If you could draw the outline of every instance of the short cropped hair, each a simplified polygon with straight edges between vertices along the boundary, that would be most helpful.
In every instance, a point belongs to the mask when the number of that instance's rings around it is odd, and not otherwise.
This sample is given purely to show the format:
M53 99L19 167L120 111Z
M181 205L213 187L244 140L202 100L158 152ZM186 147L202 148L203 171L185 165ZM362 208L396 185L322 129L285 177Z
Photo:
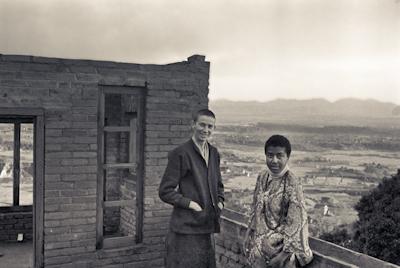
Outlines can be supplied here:
M281 135L272 135L265 143L264 151L265 149L265 154L267 154L267 148L271 146L276 147L284 147L286 151L287 156L290 157L291 151L291 145L288 139L285 137Z
M214 113L211 110L207 109L203 109L199 110L197 112L193 113L192 118L195 121L197 121L198 117L201 116L207 116L211 117L215 119L216 118Z

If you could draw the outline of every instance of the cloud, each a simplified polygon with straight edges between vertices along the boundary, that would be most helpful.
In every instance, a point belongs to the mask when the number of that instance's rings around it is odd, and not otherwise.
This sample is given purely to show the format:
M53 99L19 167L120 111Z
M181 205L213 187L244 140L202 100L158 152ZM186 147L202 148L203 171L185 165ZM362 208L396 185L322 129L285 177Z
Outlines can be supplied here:
M183 60L193 54L205 54L212 64L210 82L211 96L257 99L268 99L277 92L299 98L311 95L319 97L332 97L331 91L338 96L343 96L384 98L393 94L382 94L382 86L390 92L400 91L400 83L395 71L400 69L400 62L392 59L400 59L400 6L391 0L338 0L334 1L316 0L234 0L184 0L83 0L0 0L0 53L38 55L56 57L96 59L143 63L166 63ZM242 91L249 79L251 86Z

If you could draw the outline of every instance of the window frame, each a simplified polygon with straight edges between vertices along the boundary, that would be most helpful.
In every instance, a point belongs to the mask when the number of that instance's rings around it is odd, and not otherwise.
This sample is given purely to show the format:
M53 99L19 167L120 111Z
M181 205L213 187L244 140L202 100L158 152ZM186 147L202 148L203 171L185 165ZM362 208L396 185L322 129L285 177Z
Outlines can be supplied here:
M145 118L146 87L116 86L100 85L98 99L98 159L97 182L96 229L96 249L123 247L141 243L143 239L144 192L144 140ZM103 229L104 225L104 209L109 206L116 206L113 204L122 203L124 201L105 201L105 187L106 179L104 174L106 169L113 168L129 168L128 163L108 164L105 163L105 132L127 132L131 133L130 127L105 126L105 94L110 94L133 95L138 97L138 107L136 125L137 132L136 139L136 172L137 176L136 189L136 208L135 206L136 227L134 236L112 237L105 238Z
M32 207L33 219L33 264L35 268L42 268L44 265L44 235L43 231L44 227L44 176L45 172L44 167L45 139L44 118L44 110L41 108L31 107L33 108L22 108L0 107L0 122L16 122L12 120L20 120L21 123L28 121L28 123L33 123L33 161L34 165L33 194L33 202L32 206L21 206L3 207L2 212L8 212L23 211Z

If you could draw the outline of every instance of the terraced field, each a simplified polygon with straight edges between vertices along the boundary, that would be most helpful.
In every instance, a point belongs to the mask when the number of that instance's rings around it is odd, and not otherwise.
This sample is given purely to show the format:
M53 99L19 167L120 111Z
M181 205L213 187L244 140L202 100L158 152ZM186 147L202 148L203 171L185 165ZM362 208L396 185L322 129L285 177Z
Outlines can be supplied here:
M313 140L315 133L304 133L285 131L283 132L292 142L293 149L290 161L291 170L301 179L306 198L306 202L309 218L311 235L317 236L324 232L328 232L339 226L346 228L351 231L352 225L358 218L354 206L363 194L376 187L382 179L396 173L399 166L400 153L394 150L378 149L363 149L358 146L344 146L334 136L335 132L329 135L321 134ZM237 126L222 127L221 131L215 133L213 142L217 145L222 156L223 177L228 194L227 207L247 213L250 206L258 172L264 168L265 164L263 148L264 138L270 135L271 130L264 130L257 127L248 126L241 128ZM388 129L382 137L363 135L363 141L366 145L377 140L382 140L382 148L388 148L384 141L392 142L397 138L396 129L392 135ZM358 135L355 133L347 133L345 139L346 143ZM325 204L329 210L327 216L323 213ZM310 141L305 144L299 144L300 141ZM339 147L344 149L333 149L332 146Z

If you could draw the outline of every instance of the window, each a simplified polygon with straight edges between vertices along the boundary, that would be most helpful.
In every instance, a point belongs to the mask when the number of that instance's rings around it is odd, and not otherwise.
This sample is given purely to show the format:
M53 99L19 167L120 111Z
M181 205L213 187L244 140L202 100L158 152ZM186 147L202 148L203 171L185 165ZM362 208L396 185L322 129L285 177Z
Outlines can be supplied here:
M44 212L43 208L44 176L44 110L40 108L22 108L0 108L0 164L2 168L0 172L4 171L3 176L8 177L0 179L0 211L4 213L20 211L33 211L33 244L34 252L33 257L34 267L43 267L43 252L44 248L43 243L43 234ZM2 195L6 188L8 189L8 195ZM4 168L8 160L8 167Z
M2 193L0 196L0 207L8 207L31 206L33 202L33 175L34 171L33 162L33 119L0 118L0 133L3 133L0 137L0 192Z
M101 87L99 96L98 147L98 191L97 214L97 248L103 248L128 245L141 242L142 238L143 214L143 178L144 150L143 146L144 128L144 88L122 87Z

